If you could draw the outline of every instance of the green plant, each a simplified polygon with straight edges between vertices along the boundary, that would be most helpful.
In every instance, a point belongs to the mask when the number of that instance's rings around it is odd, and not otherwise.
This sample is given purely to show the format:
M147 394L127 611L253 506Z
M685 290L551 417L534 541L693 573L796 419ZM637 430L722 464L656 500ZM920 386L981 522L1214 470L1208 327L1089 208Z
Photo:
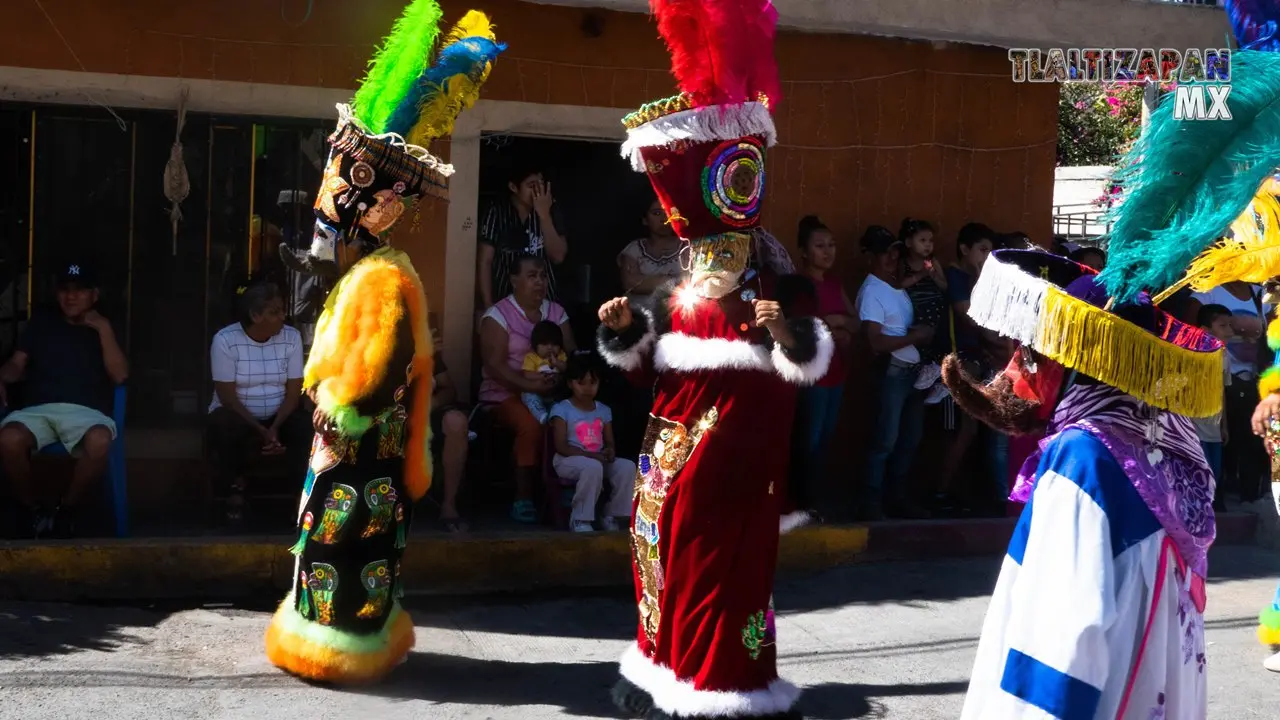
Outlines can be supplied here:
M1060 86L1057 158L1058 166L1112 165L1137 137L1140 130L1143 98L1143 84L1130 82L1108 83L1069 82Z

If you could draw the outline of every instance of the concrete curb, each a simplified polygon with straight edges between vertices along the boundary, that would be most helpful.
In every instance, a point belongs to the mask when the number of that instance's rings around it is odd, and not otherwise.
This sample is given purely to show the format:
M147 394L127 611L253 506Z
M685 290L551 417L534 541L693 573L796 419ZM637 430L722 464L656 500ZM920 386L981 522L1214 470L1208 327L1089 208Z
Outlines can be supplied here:
M53 601L154 600L202 599L209 600L263 599L282 595L290 584L295 559L288 551L291 537L253 538L169 538L0 544L0 599ZM546 589L626 587L631 581L628 536L622 533L579 535L551 531L522 534L421 535L412 539L401 570L412 592L430 594L470 594L523 592ZM869 525L825 525L800 529L783 536L779 552L779 572L816 572L855 562L928 559L945 556L999 555L1008 542L1014 519L874 523ZM1243 520L1223 518L1218 536L1221 544L1252 543L1256 516L1248 515Z

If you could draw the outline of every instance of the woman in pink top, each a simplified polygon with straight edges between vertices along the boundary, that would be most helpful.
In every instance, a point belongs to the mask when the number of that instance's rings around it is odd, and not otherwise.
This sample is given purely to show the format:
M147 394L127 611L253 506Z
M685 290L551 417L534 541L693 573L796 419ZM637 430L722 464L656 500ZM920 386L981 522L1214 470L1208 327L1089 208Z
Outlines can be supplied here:
M825 471L827 449L838 422L846 373L844 353L848 352L857 324L856 314L839 278L831 272L836 260L836 243L830 230L815 216L806 216L799 223L798 244L802 262L801 272L814 282L816 309L812 314L825 322L831 331L837 347L826 374L813 386L800 388L797 412L797 433L793 438L796 469L790 482L791 497L796 510L812 512L817 488Z
M514 263L510 277L513 292L487 309L480 322L482 381L479 392L479 402L490 406L495 421L515 431L515 453L517 493L511 515L520 522L536 522L537 514L533 499L533 477L537 469L544 439L543 428L519 397L521 392L544 393L556 386L559 378L546 374L535 379L526 378L521 369L524 357L531 350L530 337L533 326L545 319L562 327L565 352L572 353L576 348L564 308L547 298L547 274L544 260L533 256L523 256Z

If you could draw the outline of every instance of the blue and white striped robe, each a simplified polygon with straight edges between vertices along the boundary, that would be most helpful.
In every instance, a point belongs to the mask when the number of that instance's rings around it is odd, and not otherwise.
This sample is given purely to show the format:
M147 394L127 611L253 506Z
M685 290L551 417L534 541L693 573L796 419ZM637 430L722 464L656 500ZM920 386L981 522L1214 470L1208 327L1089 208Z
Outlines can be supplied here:
M1042 456L1033 494L1016 527L984 624L961 720L1011 720L1054 718L1065 720L1202 720L1207 716L1202 604L1199 611L1192 597L1192 574L1185 570L1174 544L1105 446L1086 431L1070 428L1051 440Z

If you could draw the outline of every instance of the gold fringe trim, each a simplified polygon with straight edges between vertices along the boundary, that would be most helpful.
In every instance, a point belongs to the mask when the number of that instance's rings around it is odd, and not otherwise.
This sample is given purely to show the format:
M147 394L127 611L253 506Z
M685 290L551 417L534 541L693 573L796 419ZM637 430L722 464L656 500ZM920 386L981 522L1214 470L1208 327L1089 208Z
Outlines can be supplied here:
M1197 352L1174 345L1113 314L1068 294L1060 288L1050 286L1044 298L1033 349L1065 366L1125 392L1152 406L1190 417L1210 417L1221 411L1224 392L1221 351Z

